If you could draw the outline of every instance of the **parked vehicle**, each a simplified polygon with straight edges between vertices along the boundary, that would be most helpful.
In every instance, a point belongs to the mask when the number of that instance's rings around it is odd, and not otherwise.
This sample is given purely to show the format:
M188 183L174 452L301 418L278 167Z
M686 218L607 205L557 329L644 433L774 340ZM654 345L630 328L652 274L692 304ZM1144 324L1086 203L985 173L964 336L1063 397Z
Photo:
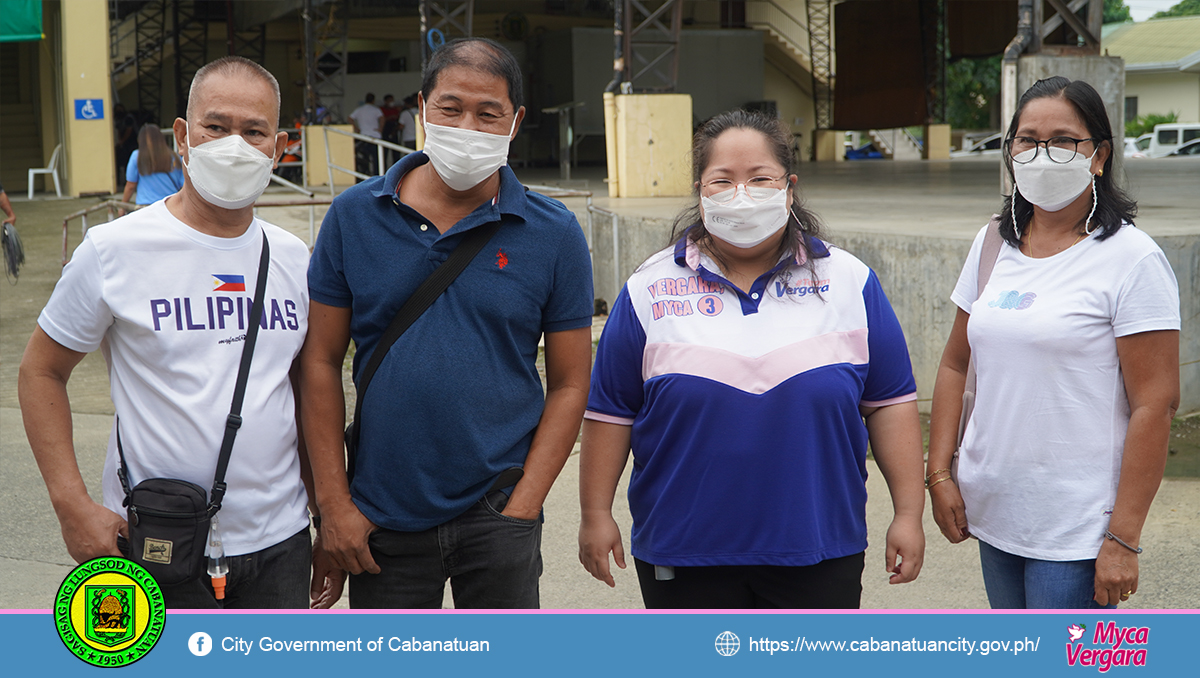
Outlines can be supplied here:
M1186 156L1193 156L1200 157L1200 137L1182 145L1171 153L1169 157Z
M1148 150L1153 134L1149 133L1136 137L1125 137L1124 157L1129 158L1143 158L1148 157Z
M950 152L950 158L965 157L998 156L1001 152L1002 146L1002 133L996 133L983 138L967 146L962 150Z
M1200 121L1190 123L1167 123L1156 125L1152 134L1148 155L1152 158L1164 157L1169 155L1183 145L1195 139L1200 139Z

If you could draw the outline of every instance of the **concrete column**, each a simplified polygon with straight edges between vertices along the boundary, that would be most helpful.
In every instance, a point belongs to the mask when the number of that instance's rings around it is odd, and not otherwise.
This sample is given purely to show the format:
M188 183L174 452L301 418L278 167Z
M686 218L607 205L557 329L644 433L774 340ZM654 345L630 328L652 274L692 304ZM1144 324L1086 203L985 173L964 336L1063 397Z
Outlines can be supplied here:
M325 126L316 125L304 127L304 147L303 154L310 188L329 185L329 174L326 156L326 137ZM343 134L329 133L328 138L330 162L334 165L351 169L355 169L355 156L354 139ZM352 175L334 169L333 180L335 186L352 186L356 181ZM329 129L336 129L348 132L354 131L352 125L329 125Z
M616 112L617 169L619 197L678 197L692 195L691 163L690 152L692 137L692 98L686 94L635 94L615 96Z
M930 160L945 160L949 159L951 135L951 126L947 124L932 124L924 126L924 138L923 159Z
M816 161L843 161L845 156L844 147L844 132L837 130L814 130L814 152Z
M62 86L63 96L61 113L65 122L64 156L59 165L60 177L65 181L65 189L73 196L114 193L116 189L115 154L110 77L108 5L104 0L74 0L61 12L62 34ZM91 119L76 119L76 100L90 100L102 101L103 116Z

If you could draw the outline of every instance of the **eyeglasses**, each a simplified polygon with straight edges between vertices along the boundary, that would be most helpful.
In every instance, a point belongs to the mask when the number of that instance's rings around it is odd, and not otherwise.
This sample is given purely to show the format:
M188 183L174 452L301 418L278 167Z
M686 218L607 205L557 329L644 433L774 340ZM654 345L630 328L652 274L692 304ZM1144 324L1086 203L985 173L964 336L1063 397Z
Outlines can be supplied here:
M759 202L765 201L773 197L782 187L779 182L786 180L787 174L777 178L766 176L757 176L745 182L736 182L726 179L716 179L701 185L702 195L719 204L725 204L731 202L736 196L738 186L744 187L746 195L752 200Z
M1039 147L1045 146L1048 158L1054 163L1063 164L1069 162L1075 155L1079 144L1085 142L1096 142L1100 140L1093 138L1078 139L1064 136L1058 136L1045 140L1039 140L1031 137L1020 136L1006 139L1005 146L1009 156L1016 164L1027 164L1036 158ZM1035 152L1025 159L1017 157L1031 150Z

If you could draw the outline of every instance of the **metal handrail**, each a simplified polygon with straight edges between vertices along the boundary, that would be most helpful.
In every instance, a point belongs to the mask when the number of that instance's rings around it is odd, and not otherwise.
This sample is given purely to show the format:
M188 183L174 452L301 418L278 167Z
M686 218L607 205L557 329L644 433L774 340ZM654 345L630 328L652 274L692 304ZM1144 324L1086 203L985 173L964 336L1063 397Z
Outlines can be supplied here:
M63 240L61 260L61 265L65 266L69 262L68 249L68 242L69 224L72 219L82 218L81 237L85 237L89 227L87 216L100 211L108 211L108 221L112 221L115 216L116 210L120 209L129 212L141 209L147 205L138 205L115 199L109 199L67 215L63 220ZM331 204L332 198L317 197L310 192L304 191L312 197L306 200L273 200L259 201L254 204L255 215L260 207L283 207L310 206L310 235L308 244L311 250L313 243L313 231L314 227L312 215L316 206Z
M363 180L369 179L370 176L352 169L333 164L329 144L328 134L331 132L376 145L378 155L377 160L378 176L383 176L386 171L383 160L384 156L383 151L386 148L398 151L406 155L417 151L414 149L380 139L353 132L348 132L330 127L323 126L329 187L331 196L335 195L336 191L334 183L334 169Z

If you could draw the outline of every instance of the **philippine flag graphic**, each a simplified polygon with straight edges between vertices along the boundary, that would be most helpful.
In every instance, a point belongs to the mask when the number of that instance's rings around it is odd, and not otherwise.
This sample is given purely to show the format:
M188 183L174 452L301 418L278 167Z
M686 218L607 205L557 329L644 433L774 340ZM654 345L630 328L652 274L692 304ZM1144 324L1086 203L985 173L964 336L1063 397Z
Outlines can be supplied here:
M224 292L245 292L246 289L243 275L233 275L213 274L213 291Z

